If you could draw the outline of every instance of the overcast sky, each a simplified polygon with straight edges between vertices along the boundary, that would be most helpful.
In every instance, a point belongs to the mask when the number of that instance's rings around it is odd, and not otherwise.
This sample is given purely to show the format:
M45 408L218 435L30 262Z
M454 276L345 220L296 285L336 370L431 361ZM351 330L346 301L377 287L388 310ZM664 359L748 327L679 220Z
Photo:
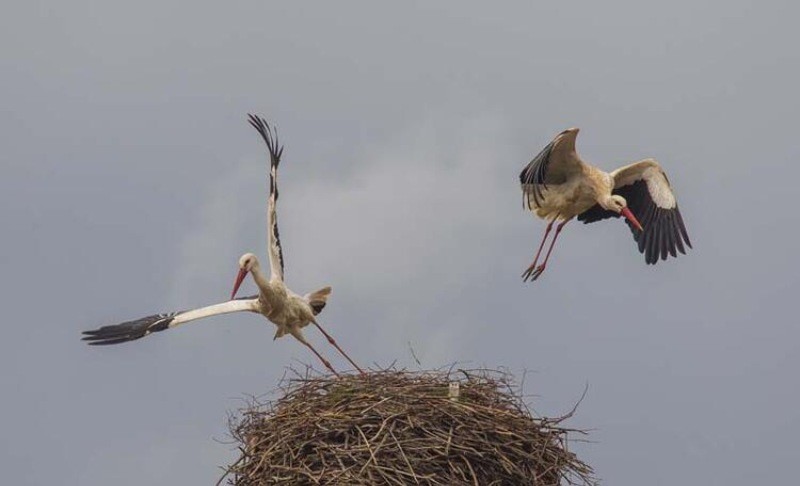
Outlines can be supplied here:
M257 112L276 124L286 148L281 168L279 217L289 286L302 293L330 284L334 291L321 320L361 364L415 366L409 341L426 369L460 362L527 372L526 388L538 413L555 416L569 410L588 381L590 390L570 426L592 428L591 442L574 448L611 485L787 484L796 479L800 425L797 230L798 163L799 9L793 2L717 1L493 2L205 2L43 2L10 0L0 14L0 228L0 299L4 313L0 357L2 400L0 455L4 483L17 485L212 484L237 453L227 441L227 413L242 406L242 397L271 391L288 366L315 362L305 348L288 338L272 342L273 326L257 315L232 315L196 323L125 345L92 349L79 340L79 331L160 312L212 304L228 297L242 252L265 253L266 160L262 143L244 117ZM622 221L567 225L545 275L533 285L521 282L545 226L522 209L517 173L556 133L572 125L581 128L577 149L585 159L607 170L645 157L656 157L670 175L695 248L686 256L648 267ZM311 329L307 334L339 368L347 364Z

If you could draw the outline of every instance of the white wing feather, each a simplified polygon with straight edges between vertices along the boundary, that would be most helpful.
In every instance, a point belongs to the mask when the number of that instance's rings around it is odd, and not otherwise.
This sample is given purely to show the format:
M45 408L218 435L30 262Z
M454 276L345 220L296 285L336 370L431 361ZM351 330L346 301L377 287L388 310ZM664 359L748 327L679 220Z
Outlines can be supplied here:
M611 175L615 181L615 187L617 188L632 184L639 180L643 180L646 182L648 191L654 203L659 207L665 209L673 209L677 204L674 193L664 172L658 162L653 159L646 159L641 161L622 167L612 172Z

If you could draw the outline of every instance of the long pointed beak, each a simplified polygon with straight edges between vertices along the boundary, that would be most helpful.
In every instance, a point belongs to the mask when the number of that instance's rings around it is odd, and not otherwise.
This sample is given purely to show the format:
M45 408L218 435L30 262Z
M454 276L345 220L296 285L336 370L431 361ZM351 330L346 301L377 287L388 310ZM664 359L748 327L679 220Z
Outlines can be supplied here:
M246 269L240 269L237 275L231 295L231 300L233 300L239 288L242 283L248 272Z
M622 215L635 227L640 231L644 231L642 226L630 210L629 208L625 207L621 211Z

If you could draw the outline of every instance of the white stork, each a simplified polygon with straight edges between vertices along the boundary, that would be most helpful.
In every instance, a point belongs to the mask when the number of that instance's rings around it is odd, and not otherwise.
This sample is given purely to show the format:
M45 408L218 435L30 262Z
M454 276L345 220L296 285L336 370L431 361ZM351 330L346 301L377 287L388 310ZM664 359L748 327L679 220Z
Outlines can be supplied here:
M315 324L330 342L358 371L363 372L338 345L332 337L322 329L315 318L325 306L332 287L326 287L302 296L288 289L283 281L284 265L276 214L276 204L278 196L277 181L277 170L284 147L279 146L276 132L263 119L249 114L249 123L257 129L266 143L270 156L270 191L268 207L268 251L271 269L270 279L266 278L255 255L246 252L239 260L239 272L229 301L193 310L158 314L139 319L84 332L84 339L91 345L102 345L115 344L139 339L150 334L203 318L229 313L246 311L261 314L278 327L274 339L290 334L312 351L333 374L339 375L324 357L305 339L301 329L311 323ZM252 274L260 294L236 299L235 295L247 274Z
M671 186L663 169L654 159L645 159L607 173L584 162L576 152L575 143L579 128L570 128L557 135L521 172L520 178L523 194L523 205L539 217L549 221L544 235L533 262L522 275L524 280L536 280L544 271L556 240L564 225L576 216L585 224L613 217L624 216L641 253L645 255L646 264L655 264L660 258L665 261L668 255L677 256L677 250L685 255L685 246L692 247ZM541 252L555 221L559 221L543 263L537 266Z

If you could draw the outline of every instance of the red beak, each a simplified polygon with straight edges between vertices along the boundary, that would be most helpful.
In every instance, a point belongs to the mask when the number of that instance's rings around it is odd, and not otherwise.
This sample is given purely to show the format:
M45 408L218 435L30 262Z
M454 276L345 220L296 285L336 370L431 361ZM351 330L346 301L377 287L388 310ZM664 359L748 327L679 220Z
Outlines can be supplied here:
M240 269L237 275L231 295L231 300L233 300L239 288L242 283L248 272L246 269Z
M625 206L621 211L622 215L635 227L640 231L644 231L642 226L630 210Z

